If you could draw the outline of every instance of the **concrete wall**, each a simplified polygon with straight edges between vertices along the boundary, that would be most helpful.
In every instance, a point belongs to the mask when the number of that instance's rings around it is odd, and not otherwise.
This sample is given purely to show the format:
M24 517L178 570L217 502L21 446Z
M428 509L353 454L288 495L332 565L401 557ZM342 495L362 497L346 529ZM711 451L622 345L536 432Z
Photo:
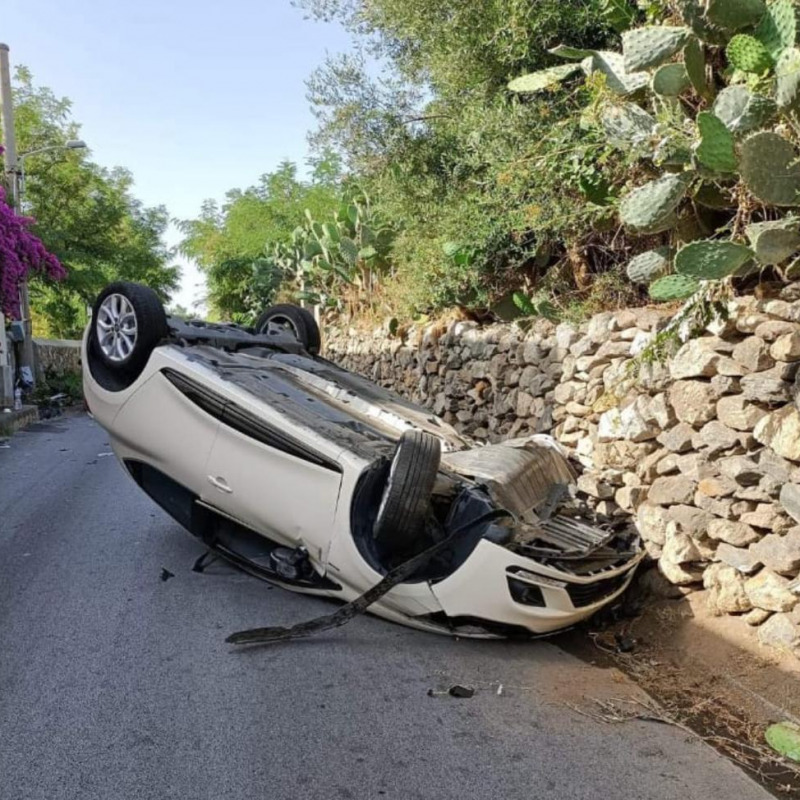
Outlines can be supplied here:
M81 342L73 340L60 340L34 339L34 354L38 376L49 374L60 375L68 373L79 373L81 369Z

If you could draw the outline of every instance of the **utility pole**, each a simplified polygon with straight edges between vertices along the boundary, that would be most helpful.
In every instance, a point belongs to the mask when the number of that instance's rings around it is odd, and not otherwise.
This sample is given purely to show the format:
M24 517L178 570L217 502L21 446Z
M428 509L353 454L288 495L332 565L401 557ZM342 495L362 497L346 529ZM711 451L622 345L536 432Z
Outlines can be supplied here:
M0 112L2 116L4 152L3 156L6 171L16 168L16 147L13 122L13 114L11 102L9 61L9 49L7 45L0 43ZM13 376L8 339L5 332L5 319L0 312L0 404L11 408L13 401ZM11 190L11 201L15 203L14 194L16 186L16 181L12 179L8 182Z
M20 178L16 145L9 59L9 46L0 42L0 109L2 113L2 122L5 170L11 194L12 204L19 214L19 184ZM25 336L22 345L22 365L30 368L31 377L35 379L33 360L32 322L27 282L23 281L20 287L21 318L24 326Z

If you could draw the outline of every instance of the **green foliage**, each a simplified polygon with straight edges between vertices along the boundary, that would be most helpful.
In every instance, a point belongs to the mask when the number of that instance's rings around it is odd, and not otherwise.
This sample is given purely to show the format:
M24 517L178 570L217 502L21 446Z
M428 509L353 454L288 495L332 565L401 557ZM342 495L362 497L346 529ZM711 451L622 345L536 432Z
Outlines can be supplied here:
M793 0L773 0L768 6L755 31L755 35L766 47L773 58L777 59L783 50L791 48L795 45L797 34L796 8Z
M692 86L685 64L681 63L671 63L662 66L657 69L653 76L651 86L652 90L655 94L667 97L677 97Z
M205 276L208 293L207 300L212 316L225 319L237 317L250 321L272 302L284 273L272 260L274 245L290 240L296 227L302 223L306 210L315 217L330 214L339 205L338 160L328 153L315 165L310 181L302 181L297 174L297 167L289 162L282 163L274 172L263 175L257 184L245 190L231 190L221 208L211 201L206 201L198 218L179 222L178 226L183 235L179 250L195 261Z
M633 29L625 32L622 36L624 59L624 69L628 72L637 72L661 65L683 49L689 38L691 32L686 27L654 26Z
M699 280L719 280L733 275L754 257L753 251L743 245L728 241L704 240L690 243L679 250L675 258L675 269L679 274L695 278Z
M733 134L739 136L761 128L771 120L777 112L777 105L773 100L758 94L751 93L746 86L737 84L725 88L718 94L713 106L713 112L726 126Z
M668 174L635 189L627 195L620 205L620 217L624 225L639 233L654 234L668 229L674 226L674 213L686 194L688 187L687 179L680 175Z
M673 302L688 299L700 289L700 285L697 280L688 276L676 274L663 277L657 280L650 286L649 293L651 298L658 302Z
M701 112L697 117L697 123L701 139L695 150L699 162L710 170L720 173L734 173L737 168L737 161L734 146L734 137L723 121L710 112Z
M743 142L740 151L740 171L742 179L754 196L762 202L776 206L800 206L800 165L797 153L792 143L781 135L770 131L764 131L752 135Z
M733 37L728 44L726 54L729 64L735 69L747 73L764 74L774 66L774 61L767 47L760 41L751 35L740 34Z
M667 247L662 247L655 250L647 251L636 256L628 263L626 270L627 277L635 284L648 285L669 271L672 253L671 249Z
M794 217L787 217L780 220L753 223L746 228L746 233L759 263L763 265L777 265L784 262L800 249L800 233L798 219Z
M90 161L85 150L54 149L25 158L24 212L36 219L35 233L69 270L67 280L54 284L35 279L30 286L35 334L63 338L79 338L87 321L86 309L106 283L121 279L147 283L166 300L178 284L179 269L169 264L170 254L161 240L169 222L165 207L146 208L131 195L132 177L125 169L107 170ZM22 153L63 144L66 140L78 138L80 129L72 118L70 100L56 97L49 89L36 86L28 69L18 68L14 78L15 122L18 150Z
M525 75L510 81L508 85L509 91L520 93L535 93L552 87L565 80L581 70L580 65L566 64L549 68Z
M776 65L776 99L778 107L786 111L796 111L800 102L800 50L792 46L781 52Z
M752 26L759 22L764 15L766 10L765 0L709 0L706 15L708 22L712 25L731 31L735 31Z

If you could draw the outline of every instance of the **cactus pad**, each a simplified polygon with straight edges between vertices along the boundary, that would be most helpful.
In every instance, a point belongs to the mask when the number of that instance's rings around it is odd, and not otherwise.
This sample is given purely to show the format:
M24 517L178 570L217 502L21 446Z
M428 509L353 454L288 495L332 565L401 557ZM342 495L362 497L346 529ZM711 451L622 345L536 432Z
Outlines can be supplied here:
M781 53L776 66L776 98L778 106L782 109L796 110L800 102L800 50L792 46Z
M657 280L650 286L649 291L650 297L657 302L668 302L684 300L690 297L700 289L700 285L698 281L688 276L676 274L663 277Z
M655 233L668 229L674 221L674 213L688 190L688 181L685 177L669 174L650 182L632 191L620 204L620 216L623 224L636 231L643 233Z
M552 55L569 60L581 61L586 58L592 56L596 51L592 50L577 48L561 44L547 51Z
M753 94L744 85L732 85L722 90L717 97L713 106L713 112L726 126L735 135L741 135L761 128L774 116L777 110L776 104L770 99L758 94Z
M701 139L695 151L699 162L712 171L722 173L733 173L738 168L734 148L734 137L722 121L711 112L704 111L698 114L697 121Z
M621 149L629 149L646 141L652 136L656 127L656 120L647 112L635 104L631 103L622 103L618 105L609 105L604 108L601 117L601 123L610 143Z
M658 68L653 77L651 84L653 92L661 96L674 97L679 95L691 86L691 82L687 73L685 65L681 63L669 63Z
M684 63L688 77L693 87L699 96L706 99L710 99L712 95L708 82L706 74L706 64L704 48L696 38L692 37L687 44L683 51Z
M535 93L555 86L580 71L580 66L576 64L564 64L530 73L519 77L509 82L508 89L513 92L520 93Z
M762 74L770 70L774 63L772 56L766 46L760 41L752 36L744 34L738 34L731 39L727 46L726 53L729 64L735 69L749 73Z
M666 273L669 269L672 252L667 246L655 250L647 251L636 256L627 264L626 274L633 283L640 284L649 284Z
M784 49L794 47L797 34L797 21L794 0L776 0L769 4L755 31L755 37L763 43L775 60L779 55Z
M800 166L795 148L787 139L773 132L763 131L752 135L743 142L740 150L739 169L742 178L748 189L763 203L779 206L800 206Z
M800 249L799 219L792 217L787 217L781 220L753 223L746 228L746 234L751 243L758 262L763 265L774 265L781 264Z
M746 246L729 241L705 240L699 240L686 245L679 250L675 258L675 268L677 273L695 278L699 280L718 280L731 276L754 257L753 251Z
M650 78L645 74L632 74L625 71L623 55L610 51L595 51L581 62L581 67L588 76L598 72L605 74L607 87L614 93L623 96L631 94L647 86Z
M624 61L624 68L626 72L636 72L661 65L682 49L688 40L691 32L688 28L682 27L660 26L648 26L629 30L622 34Z
M728 210L736 207L736 202L734 197L730 190L715 183L711 182L705 182L698 188L693 197L694 201L704 207L717 210Z
M763 0L709 0L706 15L708 22L713 25L728 31L735 31L755 25L762 19L766 11L766 6Z

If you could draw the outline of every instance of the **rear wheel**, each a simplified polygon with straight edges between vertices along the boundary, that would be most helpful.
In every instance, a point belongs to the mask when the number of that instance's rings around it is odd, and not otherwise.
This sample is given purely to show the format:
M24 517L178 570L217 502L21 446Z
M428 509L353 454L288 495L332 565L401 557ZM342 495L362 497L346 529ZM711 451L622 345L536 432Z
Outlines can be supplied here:
M148 287L135 283L117 282L111 284L101 292L94 304L92 322L92 332L95 355L107 369L119 375L135 377L141 372L154 348L168 335L167 317L163 305L155 292Z
M281 304L268 308L256 321L255 330L259 335L275 332L289 332L299 341L305 350L312 354L318 354L321 347L321 339L320 330L314 317L308 310L291 304Z
M425 526L430 507L430 499L439 469L441 457L441 444L439 439L430 434L418 431L406 431L399 440L373 530L376 542L383 553L394 558L406 556L425 543Z

